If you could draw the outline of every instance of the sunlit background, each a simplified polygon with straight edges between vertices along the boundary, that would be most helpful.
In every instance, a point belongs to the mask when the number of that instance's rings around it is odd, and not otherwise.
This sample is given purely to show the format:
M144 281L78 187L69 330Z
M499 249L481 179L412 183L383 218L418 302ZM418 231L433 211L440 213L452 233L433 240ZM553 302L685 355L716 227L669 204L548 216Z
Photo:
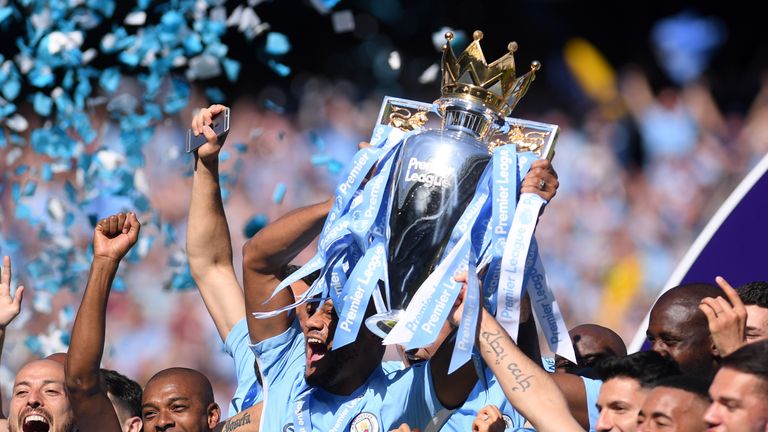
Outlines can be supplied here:
M103 363L143 382L156 371L175 364L198 368L214 380L218 402L225 404L233 391L234 371L188 273L184 245L192 159L183 150L184 135L195 108L218 102L232 106L232 129L222 154L224 195L239 272L240 248L247 236L288 210L326 198L359 142L369 138L383 95L430 101L439 97L439 51L446 29L457 33L456 49L462 49L476 28L484 31L483 48L490 62L503 54L508 41L518 41L517 66L523 70L535 58L544 65L514 115L562 126L554 162L562 187L541 220L538 235L550 284L563 308L568 327L592 321L614 328L628 343L651 302L697 234L729 192L768 149L768 35L752 2L662 2L342 0L155 1L73 0L64 1L0 0L0 203L0 254L13 257L15 283L28 287L23 312L8 331L0 376L6 396L15 371L30 358L64 350L89 267L93 222L118 210L136 210L144 224L140 241L121 268L109 306L107 348Z

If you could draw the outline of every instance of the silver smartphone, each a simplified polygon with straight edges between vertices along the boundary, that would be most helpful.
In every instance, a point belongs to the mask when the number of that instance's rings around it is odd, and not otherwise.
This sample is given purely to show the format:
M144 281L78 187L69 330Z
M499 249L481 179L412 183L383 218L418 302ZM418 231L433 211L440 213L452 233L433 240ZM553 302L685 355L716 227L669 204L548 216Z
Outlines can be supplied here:
M220 139L229 131L230 125L230 112L229 108L225 108L225 110L212 117L212 124L210 125L213 130ZM193 152L208 141L202 133L197 136L194 135L192 129L188 129L186 139L186 152L189 153Z

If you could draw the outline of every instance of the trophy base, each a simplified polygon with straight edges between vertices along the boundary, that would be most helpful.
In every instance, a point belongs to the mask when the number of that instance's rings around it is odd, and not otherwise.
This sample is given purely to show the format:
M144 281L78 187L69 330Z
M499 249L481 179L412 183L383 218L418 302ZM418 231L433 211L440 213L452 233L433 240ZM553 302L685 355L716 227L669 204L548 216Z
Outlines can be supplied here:
M392 311L376 314L365 320L366 327L374 334L380 338L384 339L399 321L404 311L402 310L392 310Z

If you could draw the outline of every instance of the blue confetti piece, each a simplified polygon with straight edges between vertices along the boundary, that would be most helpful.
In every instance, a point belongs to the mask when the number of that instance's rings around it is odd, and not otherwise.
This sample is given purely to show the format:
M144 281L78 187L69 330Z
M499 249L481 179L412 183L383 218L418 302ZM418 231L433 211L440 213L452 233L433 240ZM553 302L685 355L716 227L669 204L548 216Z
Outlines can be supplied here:
M21 89L21 84L20 80L16 74L12 74L6 81L2 86L2 93L6 100L13 101L18 96Z
M174 228L172 224L164 222L161 227L162 232L165 238L165 246L170 246L176 242L176 237Z
M339 161L334 159L329 162L327 168L330 173L335 175L340 173L344 167L344 164Z
M208 98L210 102L217 103L223 103L226 99L226 97L222 91L222 90L216 87L210 87L205 90L206 97Z
M51 113L52 103L53 103L51 98L45 94L40 92L36 92L33 101L33 106L36 113L43 117L48 117Z
M29 220L31 217L31 209L27 206L23 204L17 202L16 206L14 216L16 219L23 220Z
M247 150L247 145L244 143L238 143L234 145L238 153L242 154L246 152Z
M113 282L112 289L116 292L125 292L126 290L126 284L124 278L121 276L116 276Z
M166 289L173 291L177 291L195 288L196 286L194 281L189 270L189 266L185 265L183 269L176 271L172 276L170 282L166 285Z
M185 52L186 56L193 56L198 54L203 51L203 47L202 42L198 34L192 34L184 38L183 45Z
M99 84L103 89L109 93L112 93L116 91L119 85L121 78L119 68L115 67L104 69L101 75L99 80Z
M311 164L314 166L320 166L325 165L331 162L334 159L329 155L318 154L316 155L312 155L310 159Z
M64 225L66 228L70 228L74 222L75 220L75 214L70 212L65 214L64 219Z
M37 336L28 336L25 340L25 346L31 351L37 355L42 355L42 344Z
M246 224L243 230L243 232L246 238L250 238L267 225L268 221L268 217L263 214L257 214L250 219Z
M310 141L316 146L319 151L323 151L326 147L325 142L321 136L316 132L314 131L310 131L309 134Z
M230 157L230 153L228 151L224 150L220 152L219 156L219 160L222 162L228 161Z
M11 187L12 200L16 203L18 202L21 196L21 192L20 183L18 182L14 182Z
M79 202L78 198L78 194L76 189L69 180L66 180L64 186L65 192L67 196L67 199L72 203L77 203Z
M0 23L2 23L9 17L14 13L14 8L10 6L7 6L0 8Z
M286 35L278 32L271 32L267 34L265 48L266 52L272 55L280 55L288 53L291 49L291 45Z
M123 51L118 54L118 60L123 63L131 67L136 67L139 63L140 57L136 51Z
M22 196L28 197L34 195L37 186L37 182L31 180L26 183L22 192Z
M227 77L230 82L234 82L238 79L241 67L240 62L232 59L226 58L221 59L221 63Z
M17 167L14 172L16 176L20 176L24 174L29 171L29 166L22 164Z
M270 99L265 99L264 104L265 108L269 110L274 111L281 114L285 112L285 108L281 106L274 102Z
M41 175L41 179L46 182L48 182L52 180L53 176L51 165L47 163L46 163L42 165Z
M270 58L267 63L270 68L276 73L280 76L284 77L289 75L291 72L291 68L284 64L278 62Z
M75 316L76 312L75 308L71 305L65 305L59 312L59 320L61 325L66 325L74 321Z
M272 199L275 204L280 204L282 201L285 195L287 187L286 184L281 182L277 184L273 192L273 194Z
M0 105L0 118L3 118L8 117L16 111L16 105L12 103L7 103L4 105Z
M71 335L70 331L62 330L60 335L59 338L61 343L65 346L69 346L71 339Z
M29 73L28 75L28 80L31 85L35 87L42 88L48 87L52 85L54 81L54 76L50 67L46 65L41 65L37 64Z

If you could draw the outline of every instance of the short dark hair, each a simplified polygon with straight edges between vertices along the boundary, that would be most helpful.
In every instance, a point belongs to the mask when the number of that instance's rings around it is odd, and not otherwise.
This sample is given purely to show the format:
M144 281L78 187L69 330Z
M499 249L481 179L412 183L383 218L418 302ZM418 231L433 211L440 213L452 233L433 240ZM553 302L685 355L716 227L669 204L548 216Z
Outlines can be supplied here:
M123 375L113 370L105 369L101 369L101 373L106 385L107 391L112 397L113 403L131 417L141 417L142 388L139 384Z
M763 308L768 308L768 282L762 281L754 281L740 286L737 290L740 298L745 305L756 305Z
M284 279L298 270L302 267L297 265L291 264L286 264L282 269L281 274L281 278ZM310 274L301 278L309 287L319 278L320 274L320 269Z
M636 380L644 388L652 388L660 379L681 374L680 368L675 361L670 358L665 357L654 351L639 352L623 357L613 357L607 358L597 364L595 368L598 376L601 380L606 381L613 378L624 377Z
M703 399L709 401L711 400L708 391L711 384L710 380L705 379L698 377L686 375L676 375L663 378L657 380L654 387L666 387L680 390L694 394Z
M762 340L745 345L722 359L721 367L733 369L737 371L757 376L759 378L764 381L766 390L768 393L768 340Z

